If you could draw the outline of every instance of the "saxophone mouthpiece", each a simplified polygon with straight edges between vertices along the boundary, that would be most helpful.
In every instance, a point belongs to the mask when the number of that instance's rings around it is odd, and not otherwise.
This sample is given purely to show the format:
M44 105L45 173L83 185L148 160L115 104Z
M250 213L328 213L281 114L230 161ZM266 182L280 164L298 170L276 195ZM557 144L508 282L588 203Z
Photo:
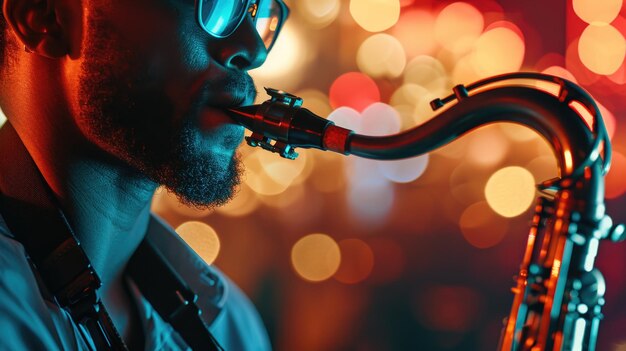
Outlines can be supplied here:
M295 159L299 154L294 151L296 147L328 150L348 155L349 138L354 134L351 130L335 126L333 122L321 117L302 107L303 100L297 96L266 87L266 91L271 98L260 105L255 105L232 108L225 110L231 118L252 132L251 136L246 137L247 144L254 147L259 146L266 150L277 153L284 158Z

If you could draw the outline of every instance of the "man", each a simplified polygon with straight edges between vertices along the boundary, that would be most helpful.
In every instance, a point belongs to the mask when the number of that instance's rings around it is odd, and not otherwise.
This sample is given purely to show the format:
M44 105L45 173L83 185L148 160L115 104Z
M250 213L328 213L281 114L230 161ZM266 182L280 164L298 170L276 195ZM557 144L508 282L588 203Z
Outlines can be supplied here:
M246 349L263 350L270 347L257 313L242 293L217 270L204 264L168 228L150 213L150 201L157 186L164 185L186 204L207 208L227 202L238 182L240 165L235 152L244 130L229 119L222 108L253 103L256 92L247 71L262 65L288 12L281 0L206 0L3 0L0 82L0 105L9 120L0 131L0 140L20 140L45 181L103 284L98 291L115 327L130 349L185 349L187 344L154 310L124 271L130 258L147 235L174 268L199 295L198 303L215 339L226 350ZM88 333L53 299L44 297L39 270L30 266L24 247L0 216L0 350L89 349L95 336ZM1 188L4 196L19 199L25 191L20 187ZM3 164L0 173L20 173L22 164ZM10 156L10 150L0 148L0 159Z

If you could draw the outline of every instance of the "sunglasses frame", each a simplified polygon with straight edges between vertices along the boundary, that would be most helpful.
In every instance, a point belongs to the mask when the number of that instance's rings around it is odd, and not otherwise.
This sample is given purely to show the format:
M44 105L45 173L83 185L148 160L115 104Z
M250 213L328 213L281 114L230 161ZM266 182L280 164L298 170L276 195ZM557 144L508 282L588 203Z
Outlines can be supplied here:
M215 38L221 39L226 38L233 34L240 27L246 16L252 16L252 13L257 11L251 11L252 7L262 0L247 0L244 10L239 19L237 24L230 32L223 35L217 35L206 29L201 16L201 7L200 2L204 0L195 0L196 19L200 27L208 34ZM273 46L284 24L288 18L290 10L283 0L269 0L278 4L280 11L279 20L270 45L270 46L265 49L269 52ZM252 17L254 25L256 23L256 16ZM214 0L217 1L234 1L232 0Z

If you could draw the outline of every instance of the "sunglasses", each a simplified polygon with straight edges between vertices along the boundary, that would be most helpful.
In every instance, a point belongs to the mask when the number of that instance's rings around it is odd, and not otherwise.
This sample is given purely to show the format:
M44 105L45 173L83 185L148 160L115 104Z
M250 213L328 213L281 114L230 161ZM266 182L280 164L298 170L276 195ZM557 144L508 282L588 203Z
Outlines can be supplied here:
M219 38L224 38L234 33L243 21L246 15L250 15L258 33L263 41L268 52L272 47L281 29L289 14L289 10L282 0L196 0L196 4L197 18L201 28L214 37Z

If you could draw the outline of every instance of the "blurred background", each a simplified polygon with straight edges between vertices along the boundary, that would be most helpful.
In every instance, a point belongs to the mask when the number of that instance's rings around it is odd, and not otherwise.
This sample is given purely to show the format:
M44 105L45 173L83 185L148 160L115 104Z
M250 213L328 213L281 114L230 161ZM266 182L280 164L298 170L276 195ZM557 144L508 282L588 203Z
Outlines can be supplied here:
M243 145L240 152L247 171L236 199L215 211L201 211L181 206L169 192L157 191L152 209L170 223L207 262L215 264L241 286L258 307L276 350L495 350L504 318L508 315L513 297L511 292L525 246L535 195L535 184L556 176L556 163L548 144L528 129L510 124L497 124L480 129L428 155L401 161L377 162L311 150L299 150L301 156L293 162ZM304 106L342 126L370 135L392 134L418 125L435 116L428 104L433 98L447 96L455 85L506 72L523 71L547 72L575 81L590 92L600 105L613 142L615 160L607 180L608 212L616 222L626 222L626 119L622 116L626 109L626 14L622 0L579 0L557 1L479 0L462 2L425 0L290 0L291 16L265 66L252 72L260 92L264 86L285 90L304 98ZM626 350L626 255L626 244L602 243L597 262L607 281L605 316L600 329L599 350ZM261 92L259 102L268 98Z

